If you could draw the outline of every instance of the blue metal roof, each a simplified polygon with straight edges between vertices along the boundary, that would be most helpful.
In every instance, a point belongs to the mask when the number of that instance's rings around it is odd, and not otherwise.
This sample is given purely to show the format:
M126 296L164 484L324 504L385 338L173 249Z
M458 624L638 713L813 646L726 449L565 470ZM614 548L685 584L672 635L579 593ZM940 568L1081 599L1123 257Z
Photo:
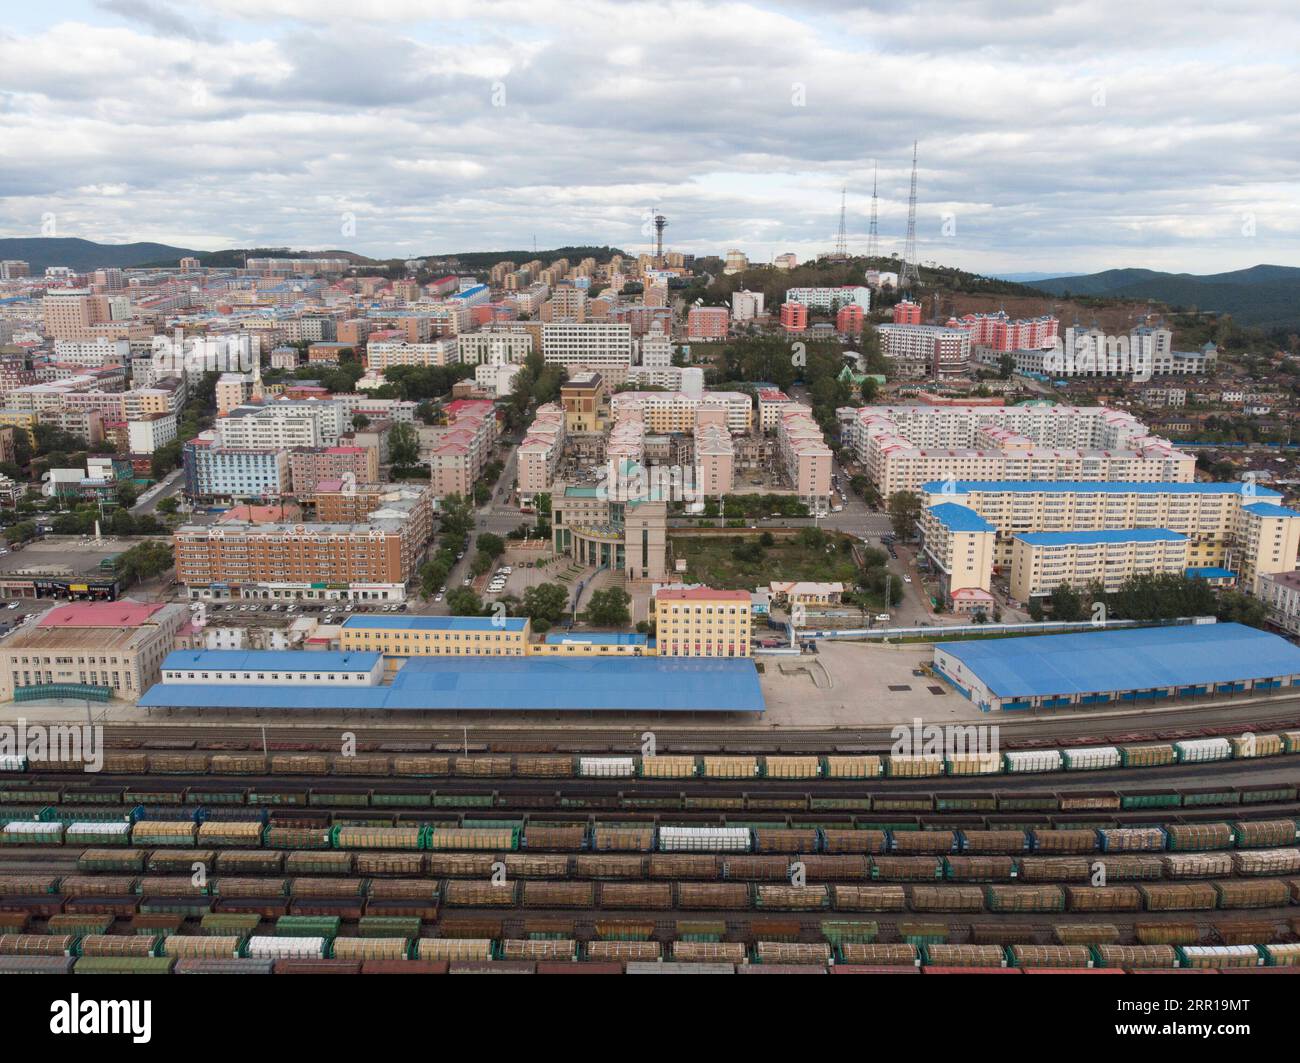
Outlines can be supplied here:
M475 631L480 632L503 631L516 632L524 630L528 618L484 616L424 616L400 615L352 615L342 624L344 628L432 631Z
M764 712L765 704L754 663L748 659L667 658L622 656L412 658L399 670L391 686L301 688L253 684L155 684L137 702L142 707L322 710L473 711Z
M245 671L324 672L333 671L370 672L382 658L382 654L370 652L224 650L179 650L168 653L160 666L162 670L187 670L202 669L222 671Z
M1247 495L1251 493L1258 497L1281 497L1279 492L1243 482L1191 482L1067 481L938 481L926 482L921 489L932 494L962 494L972 492L1064 493L1147 494L1228 494Z
M929 511L946 527L952 531L965 532L994 532L995 526L980 516L971 508L954 503L941 503L930 507Z
M1014 537L1032 545L1045 546L1080 545L1138 542L1186 542L1186 535L1162 528L1141 528L1137 529L1022 533Z
M1127 629L937 644L966 667L999 698L1013 698L1152 689L1300 675L1300 648L1276 635L1237 623Z
M1257 502L1244 505L1243 509L1251 513L1264 517L1293 517L1300 516L1300 511L1283 506L1266 502Z
M561 633L546 634L544 641L548 644L563 644L567 643L601 645L647 645L649 636L639 633L617 633L613 632L595 633Z
M1210 566L1206 567L1190 567L1185 569L1184 574L1187 579L1237 579L1237 573L1222 567Z

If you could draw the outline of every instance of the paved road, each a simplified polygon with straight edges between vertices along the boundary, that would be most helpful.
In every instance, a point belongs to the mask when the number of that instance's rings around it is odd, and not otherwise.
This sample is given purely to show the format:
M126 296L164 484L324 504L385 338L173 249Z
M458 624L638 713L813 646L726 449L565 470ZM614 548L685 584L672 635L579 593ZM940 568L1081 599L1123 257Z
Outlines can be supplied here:
M158 504L162 499L178 495L184 487L184 481L183 470L177 469L170 473L161 481L153 486L140 497L132 508L132 512L137 515L156 514Z

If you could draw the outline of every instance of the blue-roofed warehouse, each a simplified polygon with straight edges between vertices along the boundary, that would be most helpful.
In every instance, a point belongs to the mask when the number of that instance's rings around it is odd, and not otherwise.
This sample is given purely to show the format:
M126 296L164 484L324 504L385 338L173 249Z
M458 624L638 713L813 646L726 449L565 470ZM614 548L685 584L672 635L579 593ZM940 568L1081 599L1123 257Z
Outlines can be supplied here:
M720 712L763 713L765 705L755 665L751 659L664 658L628 656L536 657L413 657L405 661L388 685L291 686L222 684L215 682L161 682L149 689L137 702L143 708L243 710L421 712L584 712L601 713ZM324 656L310 651L299 656Z
M1300 648L1279 636L1235 623L1104 630L1079 633L940 643L935 646L934 669L984 711L1127 703L1269 690L1296 685L1300 677Z

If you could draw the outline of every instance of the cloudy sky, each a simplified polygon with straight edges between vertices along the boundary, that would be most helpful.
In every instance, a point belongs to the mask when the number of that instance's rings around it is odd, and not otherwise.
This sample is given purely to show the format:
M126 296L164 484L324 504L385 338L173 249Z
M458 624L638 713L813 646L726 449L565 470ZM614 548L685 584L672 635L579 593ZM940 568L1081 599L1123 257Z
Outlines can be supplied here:
M149 239L204 249L238 246L344 247L379 256L591 243L646 249L646 219L657 208L669 217L668 244L698 254L741 248L758 261L789 250L807 256L834 246L842 186L847 186L849 248L865 251L873 171L879 175L881 249L902 250L913 138L919 141L918 239L922 259L988 272L1081 272L1124 265L1207 273L1265 262L1300 265L1300 14L1294 0L1210 4L1194 0L777 2L586 0L76 0L0 0L0 236L71 235L109 242Z

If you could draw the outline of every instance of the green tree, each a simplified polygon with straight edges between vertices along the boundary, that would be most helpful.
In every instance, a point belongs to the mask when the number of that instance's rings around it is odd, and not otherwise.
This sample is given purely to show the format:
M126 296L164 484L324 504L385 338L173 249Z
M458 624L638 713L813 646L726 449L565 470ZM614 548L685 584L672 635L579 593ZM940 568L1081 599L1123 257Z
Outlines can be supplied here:
M888 500L888 513L894 533L900 538L909 538L914 532L915 526L921 515L923 508L923 503L919 495L911 491L899 491L891 495Z
M626 626L630 621L630 613L628 607L631 601L630 595L620 586L592 592L586 611L588 620L597 626L616 627Z
M476 539L476 545L480 551L488 555L492 560L504 554L505 549L505 542L503 538L495 534L486 532L478 535Z
M460 587L452 590L446 595L446 603L452 615L471 616L483 615L483 606L479 596L471 587Z
M473 508L469 501L456 492L441 499L441 528L444 535L456 540L458 550L460 541L473 529L475 520Z
M417 465L419 458L419 449L418 434L412 424L398 422L390 429L388 441L389 459L392 466L407 467Z
M358 413L353 415L351 422L354 429L363 429L368 428L371 423L370 418L366 415L362 413Z
M526 588L522 602L522 611L535 623L540 620L549 623L557 622L567 611L569 599L569 592L562 584L548 582Z
M1085 613L1082 596L1073 588L1066 584L1062 583L1053 590L1050 599L1052 607L1052 616L1054 620L1075 622L1084 619Z
M156 507L159 512L169 516L177 513L179 508L179 502L177 498L173 496L169 496L160 500Z
M470 567L472 573L475 577L482 576L492 568L493 564L493 557L484 551L479 550L472 559Z

